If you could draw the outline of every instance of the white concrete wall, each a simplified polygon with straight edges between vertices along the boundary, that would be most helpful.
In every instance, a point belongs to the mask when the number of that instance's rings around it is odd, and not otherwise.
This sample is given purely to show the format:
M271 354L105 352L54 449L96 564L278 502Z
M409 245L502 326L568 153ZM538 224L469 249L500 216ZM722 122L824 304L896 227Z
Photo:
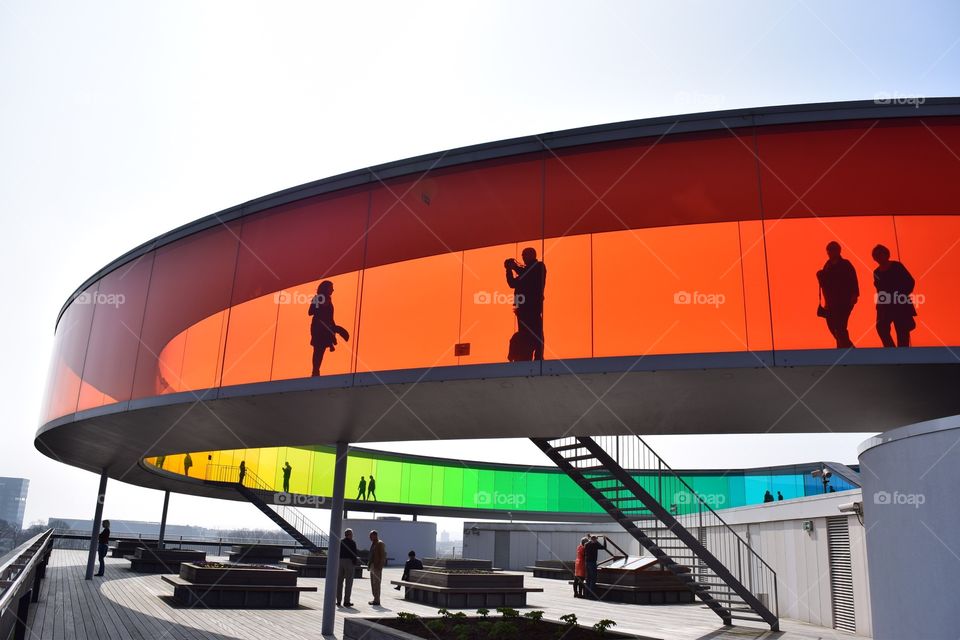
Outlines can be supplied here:
M387 566L402 566L405 562L409 551L414 550L418 557L434 557L436 550L437 531L435 522L402 520L358 519L351 518L343 521L344 529L353 528L355 541L360 549L370 549L369 532L377 529L380 538L384 541L387 548L387 555L390 560Z
M844 515L837 508L842 504L861 500L861 492L857 490L724 510L719 514L740 536L752 546L777 574L779 612L780 616L828 627L833 626L827 527L827 517ZM858 635L873 635L864 531L856 516L847 516L850 535L855 617ZM813 531L803 531L803 521L813 521ZM708 532L713 538L716 533Z

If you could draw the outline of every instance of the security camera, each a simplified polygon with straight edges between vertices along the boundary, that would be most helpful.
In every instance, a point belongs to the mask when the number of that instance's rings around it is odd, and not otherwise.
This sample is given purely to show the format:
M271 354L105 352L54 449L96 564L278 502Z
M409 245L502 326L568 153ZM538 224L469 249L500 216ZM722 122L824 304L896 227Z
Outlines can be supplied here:
M858 501L853 502L845 503L838 505L838 510L843 513L854 513L859 516L863 514L863 503Z

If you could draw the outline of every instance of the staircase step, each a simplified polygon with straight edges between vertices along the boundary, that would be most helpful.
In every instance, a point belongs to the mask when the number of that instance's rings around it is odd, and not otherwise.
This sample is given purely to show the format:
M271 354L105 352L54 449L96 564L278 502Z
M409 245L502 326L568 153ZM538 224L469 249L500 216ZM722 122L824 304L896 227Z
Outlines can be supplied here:
M596 459L595 455L587 453L589 454L575 455L577 456L564 457L564 460L568 462L580 461L581 460ZM601 465L601 468L606 468L606 467Z
M767 623L764 619L758 617L735 615L728 616L732 619L744 621L750 621L754 622Z
M551 450L554 452L560 452L569 450L573 450L583 448L585 448L584 445L578 443L576 444L570 444L558 446L551 446Z

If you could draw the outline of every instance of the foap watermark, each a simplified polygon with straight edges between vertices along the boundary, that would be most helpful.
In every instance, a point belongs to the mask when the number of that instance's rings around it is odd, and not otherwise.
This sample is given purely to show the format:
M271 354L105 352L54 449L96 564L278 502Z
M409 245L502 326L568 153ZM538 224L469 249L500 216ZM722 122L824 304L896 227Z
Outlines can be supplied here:
M676 291L673 296L673 303L679 305L700 305L711 306L718 308L726 302L726 296L722 293L711 293L696 291L691 292L687 291Z
M482 506L513 507L518 507L526 504L526 496L522 494L503 493L496 491L492 492L482 491L474 494L474 500L477 505Z
M91 304L112 306L117 308L125 303L126 298L124 294L120 293L115 293L93 292L88 291L81 294L74 299L74 304L83 305Z
M297 291L292 292L284 290L274 293L274 303L280 305L305 305L315 303L324 304L326 301L326 296L323 294L316 294Z
M898 92L891 93L881 92L874 95L874 103L885 105L907 105L916 108L925 103L927 97L911 94L902 94Z
M326 498L322 496L308 495L285 492L274 492L274 504L287 506L304 507L314 507L318 508L322 506L326 503Z
M873 500L875 505L903 505L912 506L917 509L926 502L925 494L915 493L902 493L898 491L891 492L883 491L874 492Z
M916 305L921 305L925 303L925 296L922 294L905 294L898 292L877 292L875 295L875 303L879 305L905 305L909 304Z
M676 493L673 497L673 503L677 505L695 505L701 502L712 508L721 508L727 503L727 496L722 493L708 493L696 495L690 492L681 491Z
M474 293L473 299L475 304L482 305L522 305L524 301L524 295L520 294L506 293L498 291L479 291Z

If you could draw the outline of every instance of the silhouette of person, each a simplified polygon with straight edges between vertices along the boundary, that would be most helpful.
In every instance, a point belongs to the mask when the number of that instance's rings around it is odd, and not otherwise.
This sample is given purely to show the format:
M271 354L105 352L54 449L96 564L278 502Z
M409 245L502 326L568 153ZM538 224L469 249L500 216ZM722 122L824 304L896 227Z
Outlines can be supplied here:
M769 490L766 490L764 495L763 502L766 503L773 502L774 498L772 494Z
M340 565L338 575L336 603L339 606L353 607L351 600L355 569L359 562L359 556L357 544L353 538L353 532L351 528L344 529L344 535L340 542ZM345 599L343 599L344 583L346 587Z
M365 477L361 476L360 482L358 486L358 493L357 500L366 500L366 481Z
M283 493L289 493L289 485L292 467L287 460L283 468Z
M408 581L410 578L410 572L413 570L422 570L424 567L422 562L416 557L416 553L413 549L408 552L408 559L405 564L401 578L401 581ZM395 590L401 590L401 585L396 585Z
M377 500L375 492L376 486L376 482L374 476L370 475L368 484L367 489L367 499L376 501Z
M543 316L544 295L547 273L544 263L537 260L536 250L530 246L522 250L521 256L524 264L520 265L514 258L507 259L504 264L507 282L514 291L514 310L518 323L518 334L532 349L532 360L542 360L544 349ZM511 343L517 338L513 337ZM516 359L511 355L511 360ZM515 353L511 348L511 354Z
M783 501L784 499L784 498L781 492L779 490L777 493L777 501Z
M238 483L242 485L245 479L246 471L245 461L241 460L239 464L239 474Z
M849 337L848 323L851 313L859 297L859 288L856 272L852 264L841 256L841 246L835 241L830 241L826 247L828 258L822 269L816 273L823 299L821 314L825 317L827 326L836 342L837 349L854 347Z
M193 465L192 459L189 453L186 453L184 459L184 474L188 477L190 474L190 469Z
M312 366L312 376L319 376L319 371L325 351L328 349L333 352L337 343L337 335L349 342L349 334L345 328L336 324L334 320L334 309L332 301L333 283L328 280L323 280L318 286L317 291L308 308L308 315L312 316L311 327L311 343L313 347Z
M161 469L163 469L165 462L165 460L166 456L158 456L156 460L156 466Z
M884 347L910 347L910 332L917 327L914 318L917 314L912 298L915 285L915 280L903 264L890 259L890 250L883 245L878 244L872 251L872 256L879 266L873 272L876 291L876 308L877 312L876 329ZM895 330L897 338L896 346L891 336L891 323Z
M105 569L105 557L108 551L108 544L110 536L110 520L102 520L102 530L98 537L98 549L99 571L94 575L103 577Z

